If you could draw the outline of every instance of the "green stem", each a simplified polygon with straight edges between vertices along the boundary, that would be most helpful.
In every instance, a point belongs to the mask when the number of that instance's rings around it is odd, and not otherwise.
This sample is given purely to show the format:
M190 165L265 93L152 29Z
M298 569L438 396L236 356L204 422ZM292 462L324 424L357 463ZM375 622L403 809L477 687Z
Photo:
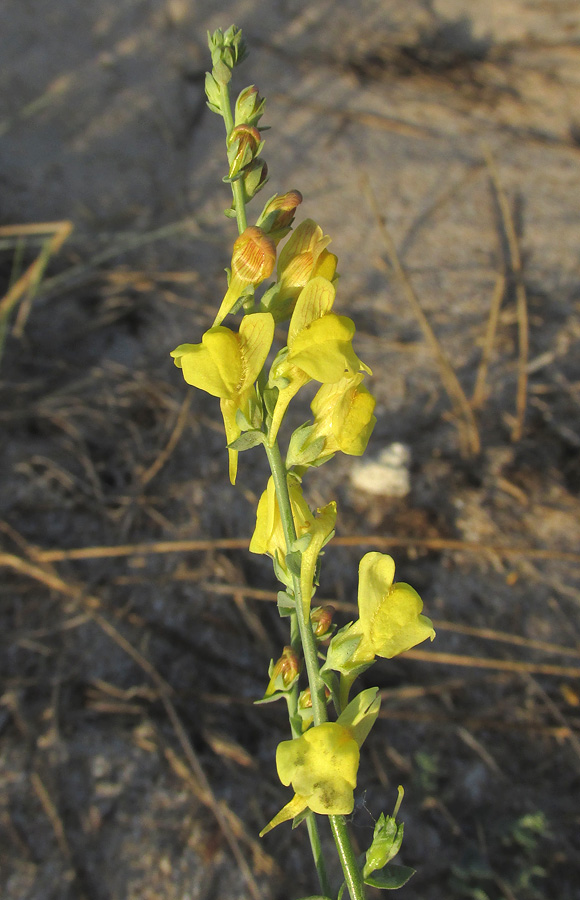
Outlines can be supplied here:
M305 615L300 586L300 578L293 575L293 585L296 607L296 619L300 632L305 663L312 697L314 725L328 721L324 686L319 671L316 645L309 618ZM328 816L345 878L352 900L365 900L364 884L343 816ZM296 536L295 528L288 489L286 468L282 460L277 441L271 446L266 442L265 447L271 469L288 552L291 552ZM315 862L317 858L317 848L310 838Z
M310 841L312 853L319 880L321 891L325 898L330 898L332 895L321 844L320 837L316 820L314 813L310 811L306 818L306 823Z
M351 900L365 900L365 892L363 878L357 862L343 816L329 816L330 825L332 830L342 867L345 880L350 894Z
M231 183L231 185L239 235L247 228L247 221L243 188L241 179L237 179ZM221 84L220 87L221 109L226 131L226 147L229 152L229 137L234 126L234 121L232 113L229 86Z
M293 575L293 590L295 599L296 615L308 679L311 691L313 716L315 726L328 721L324 685L320 676L316 644L309 618L306 616L301 592L300 577ZM271 447L266 441L265 446L272 474L288 552L291 552L296 536L288 489L286 468L282 459L277 441Z

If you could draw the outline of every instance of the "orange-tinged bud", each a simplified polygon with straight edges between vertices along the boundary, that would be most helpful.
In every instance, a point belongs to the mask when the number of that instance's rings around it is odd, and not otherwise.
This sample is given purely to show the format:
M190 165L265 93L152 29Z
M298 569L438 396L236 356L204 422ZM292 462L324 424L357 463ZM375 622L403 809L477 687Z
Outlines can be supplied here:
M257 156L262 146L261 136L259 130L253 126L245 124L240 124L232 129L228 137L229 157L230 166L228 175L231 180L240 174L242 169L251 162L253 158Z
M262 229L255 226L249 226L236 240L233 247L232 262L232 276L237 282L256 286L270 276L274 268L276 260L276 249L273 241L266 235Z
M299 674L300 670L300 662L297 655L291 646L284 646L282 655L275 664L271 667L270 674L270 680L264 697L270 697L277 691L285 691L289 689L295 681Z
M274 195L265 206L257 222L260 226L278 242L287 234L293 221L296 209L303 200L302 194L296 190L292 190L282 195Z
M299 694L298 705L300 709L312 709L312 699L311 692L310 688L307 688Z
M332 606L325 606L323 607L318 607L312 610L310 618L314 635L318 638L322 637L327 634L332 624L334 609Z
M244 89L239 95L236 101L235 108L235 121L236 125L243 123L248 125L255 126L261 117L265 106L265 101L260 95L256 86L252 85Z

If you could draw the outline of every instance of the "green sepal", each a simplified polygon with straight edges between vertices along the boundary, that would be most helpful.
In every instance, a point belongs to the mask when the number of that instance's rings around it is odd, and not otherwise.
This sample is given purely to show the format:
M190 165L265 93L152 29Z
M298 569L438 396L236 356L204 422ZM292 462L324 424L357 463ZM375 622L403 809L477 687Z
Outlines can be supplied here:
M288 587L292 579L288 571L284 569L277 558L273 558L272 562L274 573L278 581L287 586Z
M220 85L227 85L230 81L232 77L231 69L219 58L213 65L212 74L216 82Z
M265 434L259 430L249 430L240 435L237 439L227 445L227 448L231 450L241 451L249 449L265 442Z
M270 307L277 294L279 290L279 285L275 282L268 287L263 294L261 298L260 305L261 312L262 311L270 312Z
M237 409L235 415L235 422L238 427L242 431L248 431L252 430L252 424L248 420L244 413L241 409Z
M265 696L257 700L252 701L254 705L261 705L273 702L279 699L287 699L286 692L277 691L269 696Z
M273 416L274 411L278 397L279 393L279 389L276 387L272 387L270 388L266 388L262 391L262 395L266 410L269 416Z
M309 815L311 810L307 807L299 813L292 821L292 830L298 827Z
M315 439L312 443L307 446L307 442L313 428L309 421L293 431L289 442L286 460L287 467L316 465L315 462L323 451L325 440L324 436Z
M205 91L209 108L216 113L221 115L221 95L220 88L214 77L210 72L206 72L205 79Z
M312 533L307 533L293 541L291 548L291 552L298 552L301 554L307 550L310 543L312 539Z
M361 641L362 635L356 634L351 636L349 632L353 623L348 623L333 636L328 649L326 661L323 668L326 669L331 669L345 675L349 675L359 668L361 673L369 667L370 663L366 663L357 667L350 663L351 657Z
M329 689L333 698L338 697L339 689L339 683L338 676L332 670L323 668L320 671L321 678L323 682Z
M225 210L224 211L224 215L229 218L231 219L235 219L236 217L236 212L235 208L231 207Z
M388 890L395 890L400 888L405 885L414 874L416 870L408 866L390 865L383 870L370 875L364 879L365 884L379 889Z
M285 558L286 563L287 567L291 574L296 577L300 577L301 571L301 553L297 551L292 552L287 554Z
M282 618L288 616L295 612L295 599L288 591L279 591L277 595L277 605L279 614Z

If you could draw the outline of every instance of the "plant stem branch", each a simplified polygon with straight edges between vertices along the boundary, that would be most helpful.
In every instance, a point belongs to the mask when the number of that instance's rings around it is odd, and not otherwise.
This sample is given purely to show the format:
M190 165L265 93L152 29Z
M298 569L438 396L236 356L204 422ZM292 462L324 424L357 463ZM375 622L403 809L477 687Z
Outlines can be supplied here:
M293 575L293 584L296 607L296 618L300 632L306 668L311 692L314 723L318 725L328 721L324 688L319 670L316 645L310 622L310 618L306 616L300 586L300 578ZM364 900L365 896L364 886L361 874L343 816L328 816L344 875L352 900ZM271 469L288 552L292 552L292 548L296 538L296 534L288 489L286 468L282 459L277 441L271 447L267 441L265 447ZM315 840L311 839L312 852L321 880L321 889L326 892L318 865L320 849L318 831Z
M247 221L243 188L241 178L231 182L231 185L239 235L247 228ZM234 120L232 115L229 85L220 85L221 110L226 130L226 147L229 152L229 138L234 126Z
M329 816L330 825L332 830L347 886L350 894L351 900L365 900L365 892L363 878L357 862L343 816Z

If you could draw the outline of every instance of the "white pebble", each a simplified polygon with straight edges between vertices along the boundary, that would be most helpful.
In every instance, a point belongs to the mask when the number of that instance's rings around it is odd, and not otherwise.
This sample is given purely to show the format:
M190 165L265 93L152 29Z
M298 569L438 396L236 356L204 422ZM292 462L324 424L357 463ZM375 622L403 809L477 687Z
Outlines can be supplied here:
M404 497L410 492L410 477L409 468L411 460L410 448L398 441L389 445L382 450L376 460L362 461L355 464L350 472L350 479L354 488L376 496L391 497Z

